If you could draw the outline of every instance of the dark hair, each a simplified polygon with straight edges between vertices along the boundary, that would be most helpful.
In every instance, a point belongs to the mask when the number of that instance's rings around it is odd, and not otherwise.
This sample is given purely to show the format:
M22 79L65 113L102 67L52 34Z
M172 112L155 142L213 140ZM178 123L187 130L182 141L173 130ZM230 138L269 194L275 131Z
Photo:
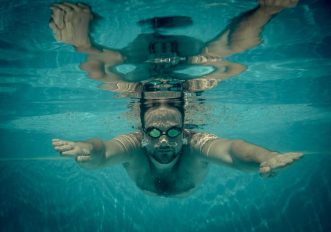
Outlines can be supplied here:
M172 28L185 27L193 24L192 18L185 16L167 16L165 17L155 17L147 19L141 20L138 23L138 25L143 26L148 26L154 29L165 28Z
M145 128L145 124L144 117L147 111L152 108L162 106L167 106L175 108L179 111L182 117L182 122L184 125L185 111L185 103L184 98L183 96L179 98L169 99L147 99L141 98L140 101L140 119L142 128Z

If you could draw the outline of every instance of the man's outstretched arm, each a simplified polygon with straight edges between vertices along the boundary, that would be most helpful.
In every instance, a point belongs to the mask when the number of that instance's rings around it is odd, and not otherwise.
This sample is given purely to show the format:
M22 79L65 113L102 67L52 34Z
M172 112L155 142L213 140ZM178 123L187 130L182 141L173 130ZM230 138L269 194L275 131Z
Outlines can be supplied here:
M77 162L83 167L92 169L105 167L114 165L119 164L123 164L129 162L136 149L139 149L139 141L135 132L134 134L123 135L115 138L109 141L104 141L97 139L92 139L85 141L77 142L58 139L53 139L52 144L55 150L59 152L62 156L75 158Z
M262 175L269 175L273 173L276 169L282 168L290 164L296 160L303 156L303 154L298 152L281 153L269 150L259 146L246 142L242 140L229 140L217 138L206 142L201 150L202 154L209 160L216 163L225 164L236 168L244 170L249 166L259 166L259 170Z

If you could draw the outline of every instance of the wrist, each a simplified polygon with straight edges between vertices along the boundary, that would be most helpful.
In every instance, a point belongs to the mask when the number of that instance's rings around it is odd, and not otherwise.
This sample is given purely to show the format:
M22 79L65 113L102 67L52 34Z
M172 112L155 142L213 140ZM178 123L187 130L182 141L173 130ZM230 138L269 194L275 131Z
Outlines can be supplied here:
M275 152L270 152L267 156L266 162L267 161L269 160L272 159L280 154L281 153Z
M262 14L266 15L267 16L272 16L280 12L284 9L284 7L278 6L271 6L261 5L258 7L258 11Z
M87 40L78 44L75 44L74 47L75 47L77 51L82 52L83 52L87 51L91 49L92 45L89 38L88 40L87 38Z
M93 145L87 142L77 142L77 144L81 149L82 155L91 155L93 149Z

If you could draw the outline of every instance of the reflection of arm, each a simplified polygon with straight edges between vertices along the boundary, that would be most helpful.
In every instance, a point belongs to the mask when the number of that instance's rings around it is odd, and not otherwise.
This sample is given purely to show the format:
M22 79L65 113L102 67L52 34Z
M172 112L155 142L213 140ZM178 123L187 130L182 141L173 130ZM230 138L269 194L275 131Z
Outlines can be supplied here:
M117 74L105 71L105 65L110 67L119 64L123 63L124 59L122 55L118 52L113 50L106 49L98 50L92 47L84 48L76 47L77 50L88 55L86 61L80 65L80 68L88 73L89 77L103 82L120 81L121 79Z
M90 24L93 19L93 15L88 5L77 3L79 4L67 3L55 3L51 5L52 13L51 20L49 25L53 32L56 40L71 45L75 47L77 51L84 53L88 55L88 62L91 64L88 68L89 71L100 69L100 65L97 67L98 64L106 64L104 63L115 65L123 62L124 58L120 52L114 50L108 49L100 49L93 45L91 41L90 34Z
M115 51L109 50L102 50L102 52L93 50L88 54L88 57L86 61L80 65L80 68L88 73L88 76L93 79L100 81L104 83L101 87L101 89L110 91L115 92L126 92L124 93L132 92L136 92L138 84L133 82L129 82L125 80L115 73L113 73L109 68L107 72L105 69L122 63L124 59L120 53Z
M234 19L225 32L224 32L213 41L209 43L207 49L206 47L205 53L210 55L223 57L242 52L246 50L254 47L261 43L261 39L260 35L263 28L274 15L278 13L282 10L286 8L295 6L299 0L259 0L260 3L258 7L245 13Z
M208 79L215 79L219 81L224 80L241 73L247 68L244 65L236 63L229 62L222 59L223 57L242 52L254 47L261 43L261 39L260 35L263 28L274 15L286 8L295 6L299 0L260 0L257 8L244 13L238 17L232 20L232 22L227 29L212 41L208 45L202 52L200 55L191 57L189 59L189 63L194 64L211 65L217 68L215 72L204 77Z
M213 56L203 55L197 55L199 56L194 56L189 58L189 63L194 64L205 65L209 65L215 67L215 71L202 77L202 78L192 80L193 83L198 82L200 82L200 80L207 80L211 81L211 80L219 82L230 78L241 73L246 70L246 66L242 64L230 62ZM214 86L205 89L207 89L214 88L217 84L217 82ZM200 89L199 91L206 90L204 89ZM196 91L197 90L192 89L192 91Z
M242 15L232 24L229 27L220 37L208 44L207 48L205 49L205 53L212 55L224 57L227 56L245 51L258 45L261 41L260 34L264 25L271 19L272 15L267 13L261 8L257 8L248 12L247 12Z
M212 65L216 70L212 73L205 76L205 78L210 79L214 79L220 81L228 79L233 76L238 75L244 71L246 70L246 66L242 64L230 62L229 61L218 59L220 60L214 61L208 61L204 63L200 63L200 64L205 65ZM192 64L194 64L193 61Z
M93 18L93 14L88 6L83 4L63 3L55 3L51 5L52 13L52 17L49 25L53 32L56 40L74 46L77 51L87 55L87 60L79 66L88 73L90 78L105 82L115 82L115 84L119 82L125 82L117 74L110 72L105 73L105 66L108 67L123 63L125 58L121 53L115 50L100 48L102 46L93 46L90 37L90 23Z
M246 66L242 64L230 62L224 60L224 61L213 63L213 66L217 68L217 70L209 75L208 78L214 78L220 81L228 79L231 77L238 75L244 71L246 70Z

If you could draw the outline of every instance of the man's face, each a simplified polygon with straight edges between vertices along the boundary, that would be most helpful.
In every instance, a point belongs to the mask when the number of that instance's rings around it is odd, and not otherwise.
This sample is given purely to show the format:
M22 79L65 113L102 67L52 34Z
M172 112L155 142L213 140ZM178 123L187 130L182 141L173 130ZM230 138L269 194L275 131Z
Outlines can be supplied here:
M175 160L180 153L182 148L183 142L183 133L182 116L180 112L175 108L167 106L160 106L160 107L149 109L145 114L144 121L145 119L144 140L148 143L145 147L150 157L156 161L161 164L168 164Z

